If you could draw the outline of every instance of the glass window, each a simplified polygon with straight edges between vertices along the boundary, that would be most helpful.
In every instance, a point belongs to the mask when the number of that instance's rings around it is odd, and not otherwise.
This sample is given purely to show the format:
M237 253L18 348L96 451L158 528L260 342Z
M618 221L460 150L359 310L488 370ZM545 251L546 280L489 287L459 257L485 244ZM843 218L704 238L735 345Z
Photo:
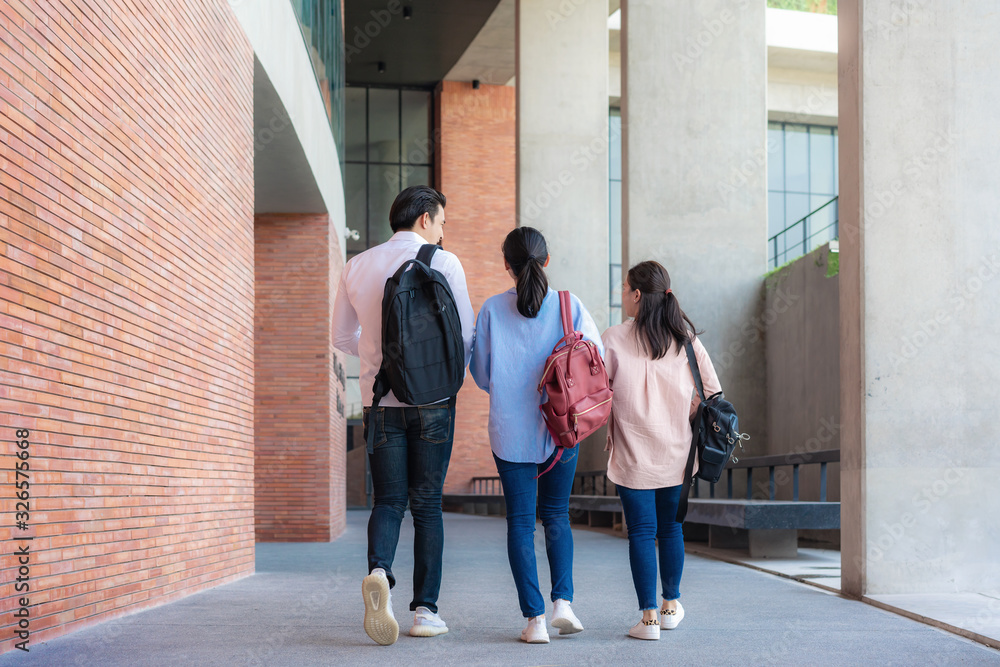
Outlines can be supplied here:
M612 109L609 119L609 175L610 179L620 181L622 178L622 148L621 125L621 118L620 111L616 109Z
M370 164L368 168L368 197L369 247L382 243L389 239L392 235L389 219L389 212L393 201L402 188L400 186L400 165L382 165Z
M348 227L359 232L360 239L347 241L348 258L388 239L392 234L388 219L389 208L400 190L411 185L433 185L433 171L432 92L425 90L387 88L348 87L346 91L347 117L346 134L348 138L344 164L345 196Z
M346 124L345 141L345 161L366 161L366 119L367 92L366 88L358 88L352 87L345 89L345 120Z
M431 132L431 93L424 91L402 90L401 95L401 116L402 150L401 162L411 164L427 164L432 162L432 148L430 140Z
M609 284L610 305L609 318L610 325L621 324L621 294L622 272L622 159L621 116L619 109L611 109L609 113Z
M768 191L768 238L772 237L782 231L786 227L785 220L784 197L784 192L772 192Z
M810 196L806 194L792 193L790 192L785 194L785 204L786 208L785 225L787 227L802 219L810 213Z
M837 236L837 211L835 203L825 208L821 208L838 194L838 140L836 127L776 122L768 122L768 253L773 267L804 253ZM806 221L795 225L807 217Z
M623 272L621 265L612 264L610 268L610 280L612 287L610 295L610 302L613 307L620 307L622 303Z
M809 193L809 150L807 126L801 125L786 125L784 137L785 191L805 193Z
M768 152L768 186L769 190L783 191L785 189L784 184L784 132L780 123L769 123L767 148Z
M368 104L368 158L370 162L391 162L398 163L400 159L399 143L400 135L399 112L399 91L395 89L373 89L368 90L369 99Z
M833 196L835 192L834 160L833 156L834 148L833 136L829 128L817 127L809 127L809 157L810 161L809 178L809 192Z
M833 128L833 153L834 165L833 169L834 177L834 194L839 196L839 134L837 128Z
M345 197L346 221L347 227L358 232L360 238L356 241L348 237L347 244L347 253L355 253L367 250L367 231L368 227L367 208L367 182L365 165L347 163L345 167Z
M403 165L402 170L402 176L401 189L416 185L429 185L431 181L431 168L424 166Z
M613 264L622 264L622 229L621 225L622 205L622 181L611 181L609 195L610 209L609 213L610 221L609 240L610 262Z

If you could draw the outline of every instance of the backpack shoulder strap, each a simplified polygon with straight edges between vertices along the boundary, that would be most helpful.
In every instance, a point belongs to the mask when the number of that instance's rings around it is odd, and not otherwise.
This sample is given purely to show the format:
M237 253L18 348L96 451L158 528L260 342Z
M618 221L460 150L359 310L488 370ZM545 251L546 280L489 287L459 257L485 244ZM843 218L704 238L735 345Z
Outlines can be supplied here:
M421 262L430 269L433 255L438 250L439 246L436 244L432 244L428 243L421 246L416 257L417 261Z
M689 365L701 401L705 400L705 395L700 371L690 338L684 342Z
M694 461L699 448L699 430L702 418L703 405L698 405L692 429L693 433L691 445L688 454L677 513L675 519L676 523L682 523L686 515L688 507L688 499L692 482ZM706 401L700 371L690 338L684 342L689 365L701 402Z
M564 334L566 336L572 335L574 331L571 305L570 292L566 291L560 291L559 293L561 315Z
M687 513L688 507L688 499L693 479L693 471L695 459L699 450L700 428L702 422L703 406L699 404L692 427L692 442L689 449L678 507L675 519L676 523L683 523Z

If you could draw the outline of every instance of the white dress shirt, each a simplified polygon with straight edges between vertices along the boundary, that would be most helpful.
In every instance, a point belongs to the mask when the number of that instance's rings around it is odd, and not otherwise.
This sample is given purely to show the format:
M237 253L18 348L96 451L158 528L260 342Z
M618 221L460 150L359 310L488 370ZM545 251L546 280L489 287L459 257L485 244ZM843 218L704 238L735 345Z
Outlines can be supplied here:
M404 262L415 258L421 246L428 242L413 231L398 231L387 241L352 258L343 270L336 298L332 324L334 345L337 349L360 358L360 387L363 406L372 406L374 381L382 363L382 304L386 282ZM453 294L461 322L465 353L465 364L469 363L475 332L475 320L468 291L464 270L457 256L440 248L432 257L431 268L438 271L447 279ZM407 405L399 401L391 391L380 402L381 407L403 407Z

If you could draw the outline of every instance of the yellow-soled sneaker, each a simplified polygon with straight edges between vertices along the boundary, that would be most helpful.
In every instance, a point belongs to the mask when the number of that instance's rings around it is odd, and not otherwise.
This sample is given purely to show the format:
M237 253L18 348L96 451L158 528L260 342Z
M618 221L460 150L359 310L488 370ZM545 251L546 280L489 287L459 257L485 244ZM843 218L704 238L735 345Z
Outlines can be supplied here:
M364 627L367 635L380 645L392 645L398 638L398 624L392 612L390 589L388 580L384 570L380 568L376 568L362 580L362 590L365 607Z
M439 615L422 606L418 606L415 613L414 622L409 632L410 636L417 637L429 637L436 636L447 633L449 630L445 622L441 619Z

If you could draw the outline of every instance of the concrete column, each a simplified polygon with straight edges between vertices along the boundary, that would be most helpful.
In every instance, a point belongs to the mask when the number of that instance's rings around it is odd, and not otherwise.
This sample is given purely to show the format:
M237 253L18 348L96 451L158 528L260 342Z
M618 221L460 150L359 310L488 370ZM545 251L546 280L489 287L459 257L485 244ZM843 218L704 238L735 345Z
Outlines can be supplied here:
M1000 104L1000 82L993 67L1000 16L990 0L962 2L960 11L942 3L845 0L840 5L841 347L843 586L852 595L999 591L1000 516L995 512L1000 461L995 418L1000 371L997 332L1000 327L1000 228L996 197L996 157L1000 152L996 110Z
M766 269L766 77L765 2L761 0L706 0L666 3L659 0L622 0L623 247L625 268L644 260L657 260L667 268L680 303L699 329L720 376L725 393L739 411L741 428L750 434L749 451L766 441L765 378L763 333L768 321L762 318L762 277Z
M609 324L608 171L608 0L518 0L516 15L517 169L518 225L536 227L546 235L552 260L547 272L553 289L568 289L582 299L602 330Z

